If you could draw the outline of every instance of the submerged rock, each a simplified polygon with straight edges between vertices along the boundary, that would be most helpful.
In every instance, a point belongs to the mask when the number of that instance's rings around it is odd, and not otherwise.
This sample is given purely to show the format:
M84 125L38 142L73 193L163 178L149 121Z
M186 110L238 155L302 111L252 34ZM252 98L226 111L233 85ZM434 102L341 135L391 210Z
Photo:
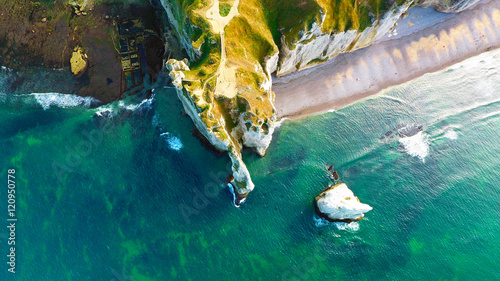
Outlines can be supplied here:
M320 216L331 222L347 222L347 223L361 220L366 212L372 210L372 207L366 204L359 202L359 200L347 186L345 183L338 183L328 188L315 198L315 206L317 214Z

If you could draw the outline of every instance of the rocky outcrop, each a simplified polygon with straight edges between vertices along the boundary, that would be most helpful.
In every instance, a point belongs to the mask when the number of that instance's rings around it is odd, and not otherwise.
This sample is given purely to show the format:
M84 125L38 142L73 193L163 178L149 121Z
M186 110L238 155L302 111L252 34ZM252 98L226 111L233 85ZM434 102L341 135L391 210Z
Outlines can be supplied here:
M166 0L159 0L165 11L167 15L167 18L173 30L176 34L179 41L182 47L187 53L190 59L193 60L201 55L201 51L193 46L193 42L191 40L194 36L195 29L201 29L193 23L189 21L189 17L186 18L185 15L181 9L181 6L175 5L170 1Z
M238 200L238 202L254 189L254 185L251 179L250 174L246 166L242 160L241 153L242 144L238 136L249 134L240 125L236 126L233 130L229 130L225 119L212 111L210 104L203 108L195 101L200 101L194 92L183 84L185 77L184 71L191 71L187 65L187 60L181 61L177 61L172 59L167 62L167 67L170 72L170 76L175 86L178 97L181 101L186 112L191 118L196 127L211 144L217 149L223 151L227 151L232 163L233 180L232 184ZM260 149L263 155L267 146L255 142L255 147ZM244 121L245 111L239 117ZM258 139L267 139L256 133ZM270 126L270 131L274 130L274 126ZM269 136L269 143L271 137Z
M70 58L71 71L74 76L79 77L86 71L88 64L88 60L87 55L83 52L81 47L77 46L73 51L71 59Z
M345 183L338 183L328 188L315 198L315 207L318 214L320 216L331 222L347 222L347 223L361 220L366 212L372 210L372 207L366 204L360 203L359 200L347 186Z
M361 5L353 5L348 0L337 4L327 0L316 0L300 3L300 10L294 1L230 1L231 8L227 16L220 13L218 0L187 3L179 0L151 0L160 2L166 13L171 26L189 57L189 62L170 60L167 64L179 97L199 131L217 148L228 152L232 162L235 192L241 198L254 188L247 168L240 157L243 146L254 148L259 155L264 156L271 141L276 124L276 115L271 74L282 75L319 64L342 53L365 47L382 38L409 7L414 4L437 6L432 0L408 0L388 1L368 0ZM473 4L472 0L453 1L443 0L442 10L463 9Z
M244 146L254 148L259 155L263 156L272 139L276 120L276 111L274 107L274 94L271 90L271 74L276 68L278 57L278 51L272 40L270 31L262 33L265 24L255 20L255 12L246 10L246 4L235 0L228 15L224 17L219 15L219 3L215 0L189 6L181 5L177 2L161 0L171 24L189 55L189 60L179 61L171 59L166 63L171 77L186 111L193 121L196 127L215 148L228 152L232 162L232 174L234 191L239 203L254 187L249 172L241 157L241 151ZM261 24L262 29L256 30L252 28ZM257 53L261 55L259 59L255 57Z

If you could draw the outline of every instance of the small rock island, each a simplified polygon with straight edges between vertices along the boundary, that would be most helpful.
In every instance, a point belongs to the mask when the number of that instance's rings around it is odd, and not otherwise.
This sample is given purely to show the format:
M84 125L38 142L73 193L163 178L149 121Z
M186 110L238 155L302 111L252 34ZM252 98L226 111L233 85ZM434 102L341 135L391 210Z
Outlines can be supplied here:
M359 200L347 186L345 183L338 183L331 186L326 189L319 195L315 199L315 208L319 216L331 222L344 222L348 223L361 220L366 212L372 210L372 207L366 204L361 203Z

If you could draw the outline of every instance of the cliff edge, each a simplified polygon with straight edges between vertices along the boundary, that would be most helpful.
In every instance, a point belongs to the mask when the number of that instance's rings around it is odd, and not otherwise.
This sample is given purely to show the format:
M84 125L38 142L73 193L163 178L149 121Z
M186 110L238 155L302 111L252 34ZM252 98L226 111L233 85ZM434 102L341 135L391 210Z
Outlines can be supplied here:
M412 5L431 6L446 12L460 11L473 5L480 0L346 0L342 1L316 0L299 1L291 0L210 0L206 1L154 0L160 2L171 26L188 56L186 60L180 61L171 59L166 64L180 100L199 131L219 150L228 151L232 162L235 192L242 199L255 187L241 156L243 146L254 148L259 155L264 156L276 126L276 114L271 74L282 75L323 63L339 54L365 47L382 38L406 12Z

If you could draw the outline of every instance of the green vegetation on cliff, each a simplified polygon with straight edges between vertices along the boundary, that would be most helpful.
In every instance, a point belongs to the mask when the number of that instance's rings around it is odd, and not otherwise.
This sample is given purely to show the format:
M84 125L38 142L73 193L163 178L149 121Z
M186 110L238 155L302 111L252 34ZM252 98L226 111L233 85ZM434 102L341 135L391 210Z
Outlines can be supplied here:
M294 49L299 39L303 45L314 40L318 31L323 34L330 34L353 30L362 31L382 17L395 2L390 0L231 0L162 0L170 20L189 55L189 70L173 70L172 75L178 88L194 102L198 116L205 125L208 133L214 135L219 141L227 142L231 155L238 158L243 145L254 147L262 156L269 144L276 117L274 106L274 94L271 90L271 74L278 67L280 50L284 45L290 50ZM319 63L327 58L312 57L303 65ZM354 35L346 39L352 38L353 42L346 43L353 46L357 39ZM233 167L242 167L240 161L233 161ZM306 34L316 24L315 33ZM406 0L397 0L401 3Z
M270 31L272 32L275 43L279 46L283 35L287 44L292 44L299 36L301 31L310 29L313 23L321 23L324 16L322 28L323 32L343 32L349 30L357 30L361 31L372 24L374 20L379 19L388 8L395 2L388 0L261 0L262 5L265 9L266 13L265 20ZM406 0L397 0L398 4L402 4Z
M262 85L269 83L270 77L265 62L277 54L284 38L291 49L294 43L316 22L325 33L346 31L350 29L363 30L383 15L393 2L385 0L249 0L238 2L237 8L233 0L216 1L204 0L164 0L164 6L170 10L171 20L177 28L178 36L185 40L185 46L190 54L190 71L185 72L184 83L200 108L219 108L221 112L225 110L230 111L235 108L224 108L212 102L214 96L224 96L231 99L235 93L241 99L246 99L248 106L246 116L254 121L269 119L274 113L270 89L264 89ZM238 9L224 29L225 36L223 42L216 23L212 23L214 15L210 15L214 5L218 5L215 10L223 18L232 13L231 9ZM221 89L219 79L228 68L235 73L231 82L225 82L225 94ZM227 85L231 84L232 90L236 92L229 95ZM222 45L227 59L222 58ZM232 114L233 119L240 118L236 115ZM227 73L226 78L233 74ZM237 123L237 119L230 121Z

